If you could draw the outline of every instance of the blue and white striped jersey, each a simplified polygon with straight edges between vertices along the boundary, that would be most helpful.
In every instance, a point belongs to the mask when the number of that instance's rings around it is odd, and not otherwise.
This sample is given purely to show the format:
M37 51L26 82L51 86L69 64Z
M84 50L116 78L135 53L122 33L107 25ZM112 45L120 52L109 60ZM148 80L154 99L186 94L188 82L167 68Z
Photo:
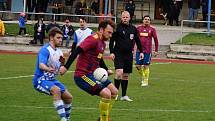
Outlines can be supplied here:
M47 44L43 46L40 50L38 54L37 59L35 73L36 78L40 78L40 80L54 80L56 76L58 73L60 66L61 66L60 57L63 56L63 52L59 49L58 48L54 49L52 48L50 44ZM55 72L53 73L47 72L40 69L39 66L40 63L42 63L48 66L49 67L51 67L55 69Z
M80 28L76 30L74 34L74 43L78 44L77 45L77 46L80 45L81 42L86 38L94 32L89 28L83 29L81 29Z

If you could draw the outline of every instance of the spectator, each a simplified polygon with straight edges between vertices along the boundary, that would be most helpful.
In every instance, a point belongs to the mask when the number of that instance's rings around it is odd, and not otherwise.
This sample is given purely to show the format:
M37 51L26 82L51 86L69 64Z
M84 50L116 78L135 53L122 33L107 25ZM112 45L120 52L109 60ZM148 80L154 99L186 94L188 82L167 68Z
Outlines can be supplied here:
M6 9L6 0L0 0L0 11L5 11Z
M3 21L2 20L0 16L0 36L4 36L5 34L5 29Z
M45 24L44 24L42 19L37 20L39 21L34 25L34 40L35 42L31 44L37 44L37 40L39 40L41 45L45 44L44 43L45 33L45 28L46 30Z
M88 8L87 7L85 0L81 0L80 2L77 2L75 12L75 14L80 15L84 15L84 9Z
M177 12L176 7L177 9L176 5L176 1L174 0L170 0L170 4L169 17L169 22L170 26L173 26L173 21L175 20L176 21L176 25L178 25L178 20L176 20L176 10Z
M91 8L94 13L95 14L99 14L99 1L98 0L94 0L92 4L91 3Z
M26 18L26 14L22 12L23 13L18 14L20 15L18 22L19 20L19 33L17 34L21 35L22 31L24 31L24 34L27 35L26 32L26 22L27 22Z
M61 14L63 10L63 1L61 0L54 0L53 3L54 8L52 10L53 13L57 14ZM61 16L57 15L59 16L56 16L56 20L59 21L60 21Z
M133 1L134 0L129 0L127 4L126 2L125 9L125 10L129 12L131 20L130 18L130 22L132 22L132 17L133 19L135 9L135 5Z
M182 9L183 5L183 0L175 0L176 4L176 12L175 16L176 26L180 25L179 24L178 25L180 13Z
M71 26L70 21L71 20L67 19L65 20L65 24L63 25L61 29L63 33L63 38L61 46L62 45L63 47L63 41L66 40L66 45L64 46L68 47L69 46L69 42L71 37L74 33L74 29L72 25Z
M72 46L72 50L70 51L73 51L76 47L76 46L80 45L81 42L86 38L94 32L89 28L87 27L86 18L82 17L80 17L79 20L80 28L75 31L74 36L74 41Z
M60 28L60 27L53 18L51 21L52 22L48 24L46 30L47 34L51 28L55 27Z
M202 0L201 4L202 6L202 11L203 21L207 21L208 7L208 0ZM205 26L208 24L204 23L204 27Z
M164 24L162 25L167 25L168 22L167 22L169 18L170 10L170 4L171 0L159 0L159 7L160 15L163 16L164 20Z
M196 20L198 16L198 10L200 7L200 0L188 0L188 4L189 12L188 19L191 20ZM192 25L194 25L193 23ZM190 24L189 25L190 27Z
M37 7L37 0L27 0L28 13L29 12L34 12L35 9L35 13L39 12L38 11L37 12L35 8ZM28 14L28 20L31 20L31 15L33 14ZM36 14L35 16L36 19Z

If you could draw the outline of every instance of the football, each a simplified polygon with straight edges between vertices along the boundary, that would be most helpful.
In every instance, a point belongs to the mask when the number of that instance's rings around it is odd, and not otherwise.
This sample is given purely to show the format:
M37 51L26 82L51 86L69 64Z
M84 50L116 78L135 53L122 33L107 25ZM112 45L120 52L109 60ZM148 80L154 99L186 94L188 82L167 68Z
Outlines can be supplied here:
M101 82L105 82L107 80L108 76L108 75L107 71L103 68L96 68L98 69L94 70L93 75L96 80Z

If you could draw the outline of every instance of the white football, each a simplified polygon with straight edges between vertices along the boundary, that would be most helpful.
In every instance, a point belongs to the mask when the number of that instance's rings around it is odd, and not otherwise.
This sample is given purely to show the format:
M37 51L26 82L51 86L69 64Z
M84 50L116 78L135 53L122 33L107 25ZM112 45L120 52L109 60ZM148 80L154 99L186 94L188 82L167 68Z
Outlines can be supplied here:
M107 80L108 76L108 75L107 71L103 68L96 68L98 69L94 70L93 75L96 80L101 82L105 82Z

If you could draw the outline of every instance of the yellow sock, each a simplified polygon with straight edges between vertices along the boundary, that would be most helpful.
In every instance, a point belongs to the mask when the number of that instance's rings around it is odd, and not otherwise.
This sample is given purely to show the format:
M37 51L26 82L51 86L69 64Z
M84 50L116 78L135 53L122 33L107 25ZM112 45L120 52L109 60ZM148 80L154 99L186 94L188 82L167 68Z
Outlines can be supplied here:
M139 74L142 75L142 68L138 68L140 69L137 69Z
M148 81L150 72L149 68L145 69L144 68L144 73L145 77L144 75L144 80L146 80L148 84Z
M109 113L112 109L112 107L115 102L116 98L117 97L112 97L109 105Z
M111 100L102 98L100 101L99 107L100 109L100 121L108 121L109 113L110 104Z
M139 68L138 71L141 76L141 78L144 78L144 70L141 66L140 70Z

